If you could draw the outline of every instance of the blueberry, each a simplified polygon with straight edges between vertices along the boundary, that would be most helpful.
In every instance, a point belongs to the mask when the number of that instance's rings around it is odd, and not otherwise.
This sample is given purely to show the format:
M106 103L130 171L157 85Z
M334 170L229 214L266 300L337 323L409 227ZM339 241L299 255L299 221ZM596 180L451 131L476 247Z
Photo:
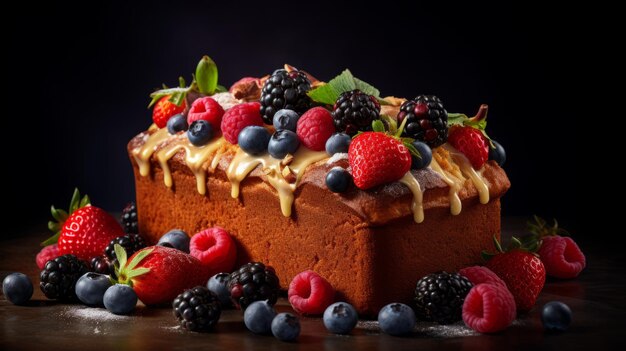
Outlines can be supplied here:
M95 306L99 306L103 305L103 297L108 288L112 285L108 275L89 272L79 278L75 286L75 293L80 301L87 305Z
M499 166L501 166L505 163L506 159L506 154L505 150L502 145L494 140L492 140L493 145L494 143L495 149L490 147L489 148L489 159L497 162Z
M541 314L541 319L545 329L549 330L558 331L565 331L570 325L572 321L572 313L569 306L559 301L551 301L544 305Z
M295 111L288 109L281 109L274 114L273 121L273 125L277 131L283 129L292 131L296 132L297 122L300 116Z
M387 334L397 336L410 333L413 329L416 323L416 317L414 311L408 305L400 303L392 303L383 307L378 314L378 319L379 325L382 331Z
M276 312L272 306L266 301L255 301L247 307L244 313L244 322L247 328L252 332L258 334L269 334L272 330L272 322L276 316Z
M352 177L349 172L344 169L340 167L334 167L327 173L326 178L326 185L329 190L333 192L338 193L345 192L348 188L352 182Z
M338 302L330 305L325 311L323 315L323 322L328 331L337 334L348 334L356 326L358 319L358 315L353 306L345 302Z
M167 122L167 128L169 133L171 134L175 134L178 132L187 130L188 128L187 118L182 114L178 114L171 117L170 118Z
M8 301L16 305L22 305L29 301L33 294L33 286L31 280L25 274L21 273L10 273L3 281L2 286L2 290L4 295Z
M188 138L191 143L196 146L201 146L206 144L210 141L213 136L213 132L211 124L209 122L202 120L196 120L191 124L187 133Z
M168 232L161 237L158 242L157 245L173 248L177 249L186 253L190 253L190 239L188 235L183 231L179 229L173 229Z
M411 143L417 150L421 156L419 158L413 155L412 156L412 162L411 169L423 169L429 166L432 160L432 151L430 147L426 144L419 141L415 141Z
M270 138L268 130L261 126L247 126L239 133L238 138L238 143L241 148L247 153L253 155L258 155L264 153L267 149Z
M223 307L231 306L232 302L230 298L230 290L228 289L228 285L230 274L228 273L218 273L210 278L207 284L207 288L212 292L216 294L221 303Z
M294 154L298 148L300 144L299 138L294 131L288 130L277 130L270 139L268 146L268 150L271 156L277 159L282 159L288 154Z
M103 297L103 302L106 309L115 314L120 315L126 315L133 311L137 303L137 296L133 289L130 286L121 284L116 284L109 287L106 291Z
M280 313L272 320L271 327L272 334L277 338L282 341L293 341L299 336L300 332L300 323L297 317L290 313Z
M327 140L325 145L325 149L328 154L332 156L336 153L347 153L352 139L348 134L344 133L335 133Z

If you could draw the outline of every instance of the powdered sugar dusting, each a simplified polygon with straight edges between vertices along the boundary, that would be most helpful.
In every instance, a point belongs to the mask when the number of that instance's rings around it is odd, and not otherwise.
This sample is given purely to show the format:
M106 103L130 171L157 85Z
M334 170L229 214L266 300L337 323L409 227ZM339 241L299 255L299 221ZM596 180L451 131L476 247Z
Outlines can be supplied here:
M341 160L347 160L348 158L348 153L335 153L334 155L327 160L326 164L329 165L330 165L337 162Z
M228 92L220 92L222 93L217 93L211 96L214 100L220 104L224 110L226 110L240 103L241 103L241 101L234 98L232 94Z
M453 338L480 335L466 326L461 322L448 325L441 325L434 323L418 322L414 329L415 333L437 338ZM369 332L381 332L377 321L358 321L357 328L365 330Z
M67 318L77 318L86 321L94 321L98 322L102 321L123 320L127 320L132 317L126 316L116 315L103 308L95 308L76 306L70 306L72 307L67 307L62 311L61 316Z

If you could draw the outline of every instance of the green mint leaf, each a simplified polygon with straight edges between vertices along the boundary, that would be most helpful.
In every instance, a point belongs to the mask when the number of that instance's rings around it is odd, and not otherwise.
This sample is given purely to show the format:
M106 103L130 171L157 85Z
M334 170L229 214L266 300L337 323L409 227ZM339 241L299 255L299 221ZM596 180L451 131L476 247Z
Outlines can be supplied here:
M372 128L374 132L385 132L385 128L384 124L381 120L377 119L373 121L372 122Z
M339 95L333 88L333 87L328 84L323 85L318 87L314 89L307 92L307 94L313 101L324 104L329 105L333 105L335 102Z
M353 78L355 83L356 89L360 90L364 93L370 95L371 95L377 98L380 96L380 91L371 85L357 78Z

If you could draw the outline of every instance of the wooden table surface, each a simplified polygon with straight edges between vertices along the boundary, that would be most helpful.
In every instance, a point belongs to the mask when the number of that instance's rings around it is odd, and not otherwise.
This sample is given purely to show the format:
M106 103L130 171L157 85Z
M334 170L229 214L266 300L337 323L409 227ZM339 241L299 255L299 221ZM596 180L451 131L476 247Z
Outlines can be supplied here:
M38 270L34 262L39 243L48 234L35 229L28 234L0 241L0 280L13 271L20 271L30 276L35 285L35 293L29 306L13 306L0 294L0 350L156 350L286 350L290 349L305 350L424 350L434 348L454 350L531 349L556 349L566 351L574 349L623 349L626 330L626 281L623 276L625 257L617 251L590 244L582 247L587 255L588 268L576 279L568 281L548 280L535 308L528 314L519 318L506 331L493 335L479 335L460 324L444 327L428 323L419 323L414 334L407 337L395 337L382 334L374 321L361 321L350 336L329 335L319 318L301 318L302 331L297 343L284 343L271 336L260 336L248 332L243 323L241 311L225 310L215 331L208 333L191 333L179 328L170 308L146 308L140 305L132 316L115 316L100 308L90 308L80 305L62 304L46 300L38 287ZM543 331L539 317L540 306L551 300L559 300L568 304L573 312L573 324L566 333L551 333ZM519 221L507 220L504 224L504 236L520 231ZM284 298L277 305L278 312L291 310Z

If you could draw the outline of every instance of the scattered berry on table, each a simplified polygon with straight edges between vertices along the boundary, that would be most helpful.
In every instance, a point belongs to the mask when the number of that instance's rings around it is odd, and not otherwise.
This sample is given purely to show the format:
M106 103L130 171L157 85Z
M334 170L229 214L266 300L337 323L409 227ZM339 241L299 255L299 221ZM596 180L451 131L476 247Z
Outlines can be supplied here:
M541 318L544 328L548 330L555 331L564 331L568 329L572 321L572 314L571 310L568 305L562 302L558 301L551 301L544 305L541 312Z
M379 311L378 318L379 326L384 333L391 335L398 336L408 334L412 332L416 323L416 317L414 311L408 305L400 303L392 303L385 306Z
M60 256L58 246L57 244L53 244L44 247L41 250L36 256L36 262L39 269L42 270L44 267L46 262Z
M325 148L326 152L331 156L337 153L347 153L352 139L348 134L340 132L341 133L335 133L326 141Z
M205 287L198 286L187 290L177 296L174 300L172 304L174 310L174 314L180 323L182 327L188 330L198 332L211 330L217 323L221 315L221 309L219 300L215 294Z
M295 132L297 126L297 122L300 117L298 113L292 110L286 109L281 109L274 114L273 121L273 125L276 130L289 130Z
M159 128L164 128L171 117L177 114L183 113L186 107L184 100L180 106L179 106L169 101L170 97L169 95L161 97L158 101L154 106L152 115L153 121Z
M255 301L244 311L244 322L247 328L252 332L258 334L270 334L273 319L275 318L277 314L273 307L265 301Z
M217 273L222 272L230 272L234 267L237 255L237 250L236 245L229 233L221 227L212 227L204 230L192 236L190 243L190 254L198 259L205 266L208 271L207 276L212 276Z
M312 270L307 270L296 275L290 283L288 291L288 298L290 303L296 312L303 314L316 315L324 313L325 309L334 301L335 291L328 281Z
M542 239L542 244L538 251L539 256L545 267L547 275L558 278L565 279L569 279L577 277L586 265L586 258L576 243L571 237L555 236L547 236Z
M122 225L125 232L131 234L139 234L138 224L138 220L137 209L135 202L134 201L127 204L122 211L121 220Z
M271 137L269 131L265 128L261 126L247 126L240 131L238 138L238 143L241 148L247 153L253 155L259 155L267 151L268 144Z
M282 109L288 109L293 110L298 113L303 113L309 108L311 101L306 92L311 89L311 82L303 72L295 70L289 72L284 69L278 69L267 79L263 86L260 99L261 103L260 111L264 122L271 125L273 122L273 118L276 112Z
M482 266L471 266L459 270L459 274L465 277L474 285L483 284L483 283L490 284L500 285L506 287L506 283L501 279L493 272L489 268Z
M414 99L405 101L400 107L400 111L397 116L398 124L402 123L405 118L407 121L402 136L409 137L424 142L432 148L442 145L448 138L448 115L440 99L433 95L420 95Z
M380 118L380 112L381 108L379 103L374 96L366 94L359 90L353 90L342 93L336 101L333 107L332 115L334 122L337 131L345 133L351 136L355 135L358 131L371 131L373 121Z
M106 309L112 313L118 315L126 315L131 313L134 309L138 300L137 295L133 289L130 286L122 284L116 284L109 287L103 295L103 303Z
M67 254L48 261L45 265L40 274L40 288L47 298L59 300L70 301L76 299L75 285L79 278L88 271L86 264L75 256L70 254Z
M493 148L489 147L489 151L488 158L490 160L494 160L499 166L503 166L506 160L506 154L505 150L501 144L496 141L492 139L491 142L494 144L495 148Z
M325 180L326 185L329 190L336 193L340 193L345 192L352 183L352 177L348 171L341 167L333 167L327 174Z
M212 276L207 283L207 288L217 296L223 308L228 307L232 307L232 303L228 286L228 282L230 278L230 273L221 272Z
M430 147L425 143L415 140L412 144L420 154L420 157L416 157L415 155L411 155L412 159L411 168L414 169L423 169L429 166L432 160L432 151Z
M516 307L514 298L505 286L498 284L481 283L472 288L465 299L463 307L463 320L467 326L481 333L492 333L500 331L508 327L514 321L516 314Z
M463 303L466 296L472 287L472 283L466 278L456 273L439 272L423 276L417 283L415 294L416 313L418 318L429 321L434 321L440 324L449 324L461 320Z
M332 117L329 111L322 107L314 107L303 114L298 121L297 124L296 132L302 144L308 148L315 151L323 151L327 141L335 131Z
M103 298L106 291L113 284L107 275L89 272L81 276L78 280L75 286L75 291L76 295L80 301L87 305L94 306L103 306Z
M299 319L294 315L290 313L280 313L272 320L271 327L272 334L278 339L282 341L293 341L298 338L301 329Z
M173 135L179 133L177 132L185 131L187 130L189 126L187 122L187 118L181 113L182 114L177 114L173 116L168 120L166 125L167 127L168 132Z
M224 113L224 110L220 104L212 98L207 96L196 99L193 103L187 115L187 123L190 127L195 121L202 120L210 123L213 131L219 131Z
M186 232L182 230L178 229L172 229L161 237L158 242L157 245L176 249L186 253L190 253L190 239Z
M271 266L266 266L262 263L258 262L251 262L242 266L238 269L231 273L228 284L228 287L230 291L231 299L236 307L244 310L254 301L266 300L271 305L275 304L278 296L279 288L279 281L274 270Z
M196 146L202 146L208 143L213 137L213 129L212 125L208 122L204 120L197 120L191 124L187 133L188 138L191 143Z
M230 144L238 144L238 136L243 129L248 126L263 126L263 121L260 112L260 104L257 102L250 102L236 105L226 111L223 117L221 125L221 130L224 137Z
M353 306L345 302L336 302L327 307L323 315L323 323L328 331L335 334L349 334L355 327L358 321L358 315Z
M113 274L114 276L114 266L112 262L110 262L108 258L104 256L96 256L91 259L89 267L91 272L108 275Z
M142 237L138 234L128 234L121 236L114 239L108 244L104 251L104 256L113 264L118 261L114 250L114 245L117 244L123 247L127 255L130 256L136 252L146 247L146 245Z
M6 299L10 302L15 305L24 305L29 301L33 294L33 285L29 277L22 273L11 273L4 278L2 285L2 291Z
M288 154L294 154L300 145L299 139L295 132L289 130L283 129L285 130L277 130L272 136L269 141L268 146L268 151L272 157L278 159L282 159Z
M465 155L475 169L480 169L488 159L489 149L488 141L486 140L481 131L472 127L456 127L450 130L450 135L448 139L449 144Z

